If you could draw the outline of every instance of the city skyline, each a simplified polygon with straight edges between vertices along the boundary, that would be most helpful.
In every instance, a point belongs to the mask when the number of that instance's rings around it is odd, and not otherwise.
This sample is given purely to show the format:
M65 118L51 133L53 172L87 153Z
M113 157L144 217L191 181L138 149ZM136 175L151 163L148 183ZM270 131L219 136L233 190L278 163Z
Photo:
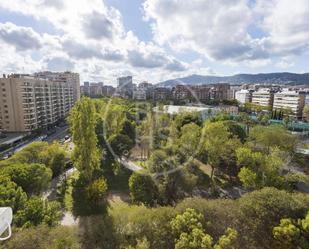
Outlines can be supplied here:
M25 73L45 70L60 71L71 70L81 74L81 81L102 81L107 84L116 85L116 78L120 76L133 75L137 82L151 79L152 83L193 74L212 75L232 75L238 73L251 73L288 71L302 74L307 71L305 62L308 58L309 25L308 21L309 7L304 0L289 1L263 0L203 1L196 0L192 2L172 0L168 1L158 0L133 1L108 0L104 1L96 0L61 1L57 0L16 0L8 2L4 1L0 2L0 51L3 56L0 60L1 73Z

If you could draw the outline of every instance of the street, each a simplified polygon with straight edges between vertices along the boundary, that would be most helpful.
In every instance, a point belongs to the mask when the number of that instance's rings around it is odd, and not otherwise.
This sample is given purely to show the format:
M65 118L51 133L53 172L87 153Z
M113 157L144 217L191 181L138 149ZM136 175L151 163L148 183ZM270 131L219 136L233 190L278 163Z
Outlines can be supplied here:
M65 127L55 127L56 132L46 137L42 136L42 135L30 140L24 141L23 142L12 147L0 153L0 160L12 155L17 152L22 150L24 148L30 144L34 142L41 141L45 141L49 143L50 144L55 141L58 140L63 140L68 133L68 126L63 126Z

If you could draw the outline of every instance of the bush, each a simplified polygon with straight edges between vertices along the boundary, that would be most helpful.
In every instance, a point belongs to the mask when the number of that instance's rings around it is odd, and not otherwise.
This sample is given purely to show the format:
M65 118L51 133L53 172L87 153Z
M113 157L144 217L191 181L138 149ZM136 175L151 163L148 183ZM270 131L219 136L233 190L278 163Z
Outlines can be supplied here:
M96 180L95 179L92 183L91 182L87 188L87 196L90 201L95 205L97 205L105 199L107 190L107 184L105 179L104 178L100 178Z
M154 182L151 177L151 176L137 173L133 173L130 178L129 180L129 184L130 194L133 202L138 203L142 203L150 206L154 204L157 198L158 192L157 188Z
M40 224L45 224L51 226L57 225L59 223L61 216L60 208L61 208L60 204L56 202L51 202L42 199L38 197L31 197L26 203L24 208L19 210L16 214L14 218L15 224L20 227L25 227L36 226Z
M58 226L54 228L50 228L45 226L36 227L25 229L14 233L10 239L6 241L3 245L0 245L0 249L81 249L76 227L70 227Z

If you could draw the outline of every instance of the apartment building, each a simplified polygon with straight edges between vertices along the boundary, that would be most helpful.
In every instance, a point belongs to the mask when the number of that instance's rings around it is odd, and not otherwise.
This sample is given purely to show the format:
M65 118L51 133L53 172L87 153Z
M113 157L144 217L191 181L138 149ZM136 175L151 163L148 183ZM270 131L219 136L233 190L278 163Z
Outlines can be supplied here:
M179 100L184 100L193 99L201 101L216 100L220 100L229 99L229 94L230 88L229 84L215 84L211 85L197 85L193 86L181 85L176 85L173 90L173 95L174 99Z
M252 103L257 105L264 106L268 106L272 107L273 105L273 100L274 96L273 91L270 90L272 89L264 88L259 89L259 90L252 93Z
M219 83L217 84L213 84L211 88L211 94L210 96L212 100L225 100L229 99L229 95L230 85L227 83Z
M241 90L236 92L235 94L235 98L239 103L243 104L251 102L251 92L249 90L241 89Z
M117 95L119 95L121 97L128 98L132 98L134 85L133 84L133 77L131 76L128 76L124 77L119 77L117 80Z
M211 87L204 85L191 86L183 85L176 85L174 89L173 90L173 95L174 99L179 100L196 99L194 100L204 101L209 100L211 96Z
M76 91L76 85L70 80L65 80L61 77L56 77L52 79L43 79L37 76L39 74L31 75L14 74L0 78L0 131L15 132L27 132L47 128L59 120L66 117L73 106L78 97L78 91Z
M153 100L164 100L168 99L172 96L171 93L171 89L163 87L155 87L152 92Z
M38 78L45 79L55 82L64 83L66 83L72 86L73 88L73 97L74 101L75 101L79 100L81 95L80 86L80 78L78 73L68 72L69 71L63 72L55 72L45 71L43 72L39 72L34 74L34 76Z
M301 118L302 117L303 109L304 108L306 95L305 92L291 91L287 89L283 89L283 90L274 94L273 110L290 110L291 112L291 116L293 116L297 118Z

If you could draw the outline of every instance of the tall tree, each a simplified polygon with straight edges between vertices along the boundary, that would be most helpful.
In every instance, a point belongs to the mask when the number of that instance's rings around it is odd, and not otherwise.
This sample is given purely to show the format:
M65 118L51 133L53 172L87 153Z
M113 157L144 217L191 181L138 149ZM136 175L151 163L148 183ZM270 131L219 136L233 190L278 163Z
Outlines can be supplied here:
M176 237L175 249L233 249L236 241L237 236L237 232L233 229L229 228L226 230L226 234L220 237L218 242L213 246L213 238L208 234L204 230L202 223L204 219L202 214L197 213L194 209L187 208L183 214L179 214L170 222L172 230Z
M87 98L82 98L74 107L71 111L69 118L70 129L72 134L74 145L75 143L72 159L76 167L85 178L86 180L91 181L93 174L93 170L100 168L100 157L101 157L99 149L97 147L98 140L95 132L96 124L96 112L95 107L91 99Z
M305 105L303 113L305 118L306 118L306 121L309 122L309 104Z
M240 145L240 141L236 138L228 131L228 127L221 121L217 122L211 123L206 123L204 133L203 141L204 145L201 153L207 153L207 162L211 167L211 178L212 180L216 168L218 168L223 161L226 164L231 164L235 157L235 151Z
M6 167L0 172L10 177L11 180L21 187L26 193L30 194L39 194L47 188L51 180L52 175L52 171L43 164L27 164L15 163Z
M258 149L263 149L266 153L270 153L272 148L277 147L281 150L283 150L290 153L293 153L296 146L298 142L297 137L296 137L288 132L284 127L277 125L272 125L268 126L257 126L253 128L249 136L249 141L253 147L257 148Z

